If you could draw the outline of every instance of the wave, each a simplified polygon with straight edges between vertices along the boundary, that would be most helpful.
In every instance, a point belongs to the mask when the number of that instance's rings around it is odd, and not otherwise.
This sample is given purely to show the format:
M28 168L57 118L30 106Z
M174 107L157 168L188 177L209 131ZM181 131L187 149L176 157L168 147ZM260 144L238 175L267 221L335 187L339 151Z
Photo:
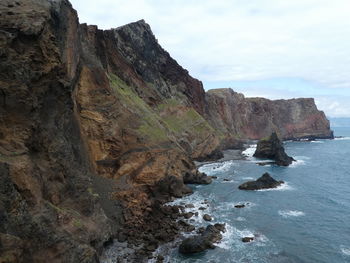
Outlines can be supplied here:
M296 210L279 210L278 212L281 216L286 218L291 217L295 217L304 216L305 214L304 212Z
M350 256L350 248L348 247L346 247L342 245L340 248L341 251L344 255L349 256Z
M271 191L283 191L294 190L294 188L293 188L286 182L284 183L279 186L275 188L264 189L256 190L254 190L260 192Z
M293 168L303 165L307 164L306 163L305 161L300 159L301 160L296 159L296 161L293 161L292 164L291 163L289 167Z
M243 177L240 179L245 180L254 180L254 178L252 177Z
M334 138L334 140L350 140L350 137L337 137L339 138Z
M226 231L221 235L223 236L222 240L215 244L216 245L221 248L224 249L229 250L233 248L231 247L237 247L235 248L241 247L241 249L245 247L246 243L244 243L240 240L244 237L250 237L254 238L254 242L251 243L254 244L258 246L264 246L266 242L270 241L267 237L262 234L258 233L254 233L254 232L248 229L246 229L240 230L226 223Z
M201 166L198 170L203 173L205 173L208 175L210 175L216 173L229 171L233 166L238 165L232 160L223 162L216 163L212 163Z
M253 155L255 152L257 145L255 144L251 144L253 145L249 145L249 147L241 153L245 156L248 157L253 157Z
M311 143L324 143L324 141L311 141Z

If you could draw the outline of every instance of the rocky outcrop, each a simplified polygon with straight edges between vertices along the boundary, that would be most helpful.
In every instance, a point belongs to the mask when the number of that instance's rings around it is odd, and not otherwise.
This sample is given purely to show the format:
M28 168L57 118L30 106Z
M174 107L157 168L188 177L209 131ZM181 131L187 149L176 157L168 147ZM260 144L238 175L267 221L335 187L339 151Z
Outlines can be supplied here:
M179 252L183 254L191 254L200 252L204 251L208 249L214 249L215 247L214 243L215 243L222 239L222 235L221 232L225 232L225 225L221 224L216 224L214 225L208 225L204 232L198 235L196 235L192 237L187 238L183 240L179 247Z
M288 166L295 160L291 157L286 154L282 143L275 132L273 132L270 136L270 137L259 140L256 150L253 156L259 158L265 158L274 160L277 165L282 166Z
M185 173L185 175L183 177L183 182L186 184L210 184L212 181L212 177L207 176L205 173L195 172L197 173Z
M264 189L275 188L279 186L285 182L281 181L278 181L271 177L269 173L264 173L262 176L255 181L249 181L242 184L239 187L240 190L257 190Z
M229 145L238 138L243 139L260 139L268 136L276 130L283 140L302 138L333 138L333 133L330 129L330 125L324 113L318 110L313 98L304 98L285 100L270 100L262 98L245 98L243 94L235 92L231 89L216 89L207 91L206 96L207 109L206 112L209 123L223 134L225 134L225 144Z
M232 94L230 106L213 91L206 94L200 81L193 78L159 45L148 24L141 20L115 29L105 30L79 23L77 14L67 0L5 0L0 2L0 218L0 261L19 262L97 262L105 243L116 237L136 245L146 241L148 249L140 252L146 259L158 244L172 240L182 230L174 220L180 215L163 203L191 192L183 183L209 183L211 179L198 173L192 159L221 158L218 149L238 145L241 139L263 137L263 133L257 132L267 118L279 118L277 112L295 112L288 120L271 122L288 137L329 135L326 121L311 103L275 104L243 100L238 109ZM265 109L260 122L256 122L261 108ZM311 112L303 119L306 108Z

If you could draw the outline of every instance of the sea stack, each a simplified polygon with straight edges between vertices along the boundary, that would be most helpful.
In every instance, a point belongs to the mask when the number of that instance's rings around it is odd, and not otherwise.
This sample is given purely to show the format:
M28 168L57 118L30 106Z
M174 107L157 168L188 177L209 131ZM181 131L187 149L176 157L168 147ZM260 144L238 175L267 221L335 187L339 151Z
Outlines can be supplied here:
M279 186L285 182L281 181L278 181L271 177L269 173L264 173L262 176L255 181L249 181L242 184L239 187L240 190L257 190L264 189L275 188Z
M288 166L295 160L291 157L286 154L284 149L283 144L276 134L276 132L273 132L270 137L262 139L258 142L256 151L255 152L253 156L259 158L266 158L274 160L277 165L282 166Z

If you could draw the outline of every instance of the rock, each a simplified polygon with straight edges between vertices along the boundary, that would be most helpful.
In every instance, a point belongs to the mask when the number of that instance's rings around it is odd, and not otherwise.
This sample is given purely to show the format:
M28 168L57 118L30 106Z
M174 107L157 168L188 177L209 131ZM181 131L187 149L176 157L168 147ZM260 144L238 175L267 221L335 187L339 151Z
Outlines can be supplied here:
M184 218L188 219L192 217L194 214L195 213L189 212L184 214Z
M284 183L283 181L278 181L272 178L269 173L264 173L262 176L255 181L249 181L244 183L239 186L239 189L244 190L257 190L262 189L275 188Z
M193 208L196 207L192 204L186 204L185 207L188 208Z
M263 139L262 139L258 142L256 150L253 156L259 158L266 158L270 159L275 160L276 164L280 166L287 166L291 164L295 160L291 157L286 154L282 143L275 132L273 132L269 138Z
M206 214L204 214L203 217L204 220L207 221L212 221L212 217L210 215Z
M245 138L255 140L269 136L272 131L277 131L283 140L306 137L323 138L333 138L333 133L330 129L330 124L323 112L318 110L313 98L306 98L283 100L271 100L263 98L246 98L243 94L236 92L229 88L225 89L212 89L207 91L206 95L208 118L213 127L218 127L227 134L223 140L226 147L231 149L229 140L237 141L237 134L242 134Z
M153 192L158 198L161 197L157 195L161 195L165 197L171 196L178 197L182 197L193 192L188 186L184 185L183 181L180 179L174 176L166 176L158 182L157 183L154 188Z
M200 207L197 209L202 210L206 210L208 208L204 207Z
M201 252L206 250L207 249L211 249L215 248L215 247L214 243L217 242L222 239L222 237L221 232L225 232L224 225L220 224L215 224L217 225L208 225L206 229L200 234L187 238L181 242L180 246L179 247L179 252L183 254L189 254Z
M217 149L216 149L210 153L203 156L203 155L199 157L195 158L195 160L199 162L212 161L218 160L224 157L223 152L221 150Z
M225 181L227 182L232 180L226 178L222 180Z
M245 243L253 241L255 239L252 237L244 237L240 240L243 240L241 241Z
M213 179L217 179L219 177L215 176L209 176Z
M156 259L156 263L163 263L164 261L164 257L162 255L158 255Z
M195 173L185 173L185 175L183 177L183 182L186 184L209 184L212 182L212 178L204 173L197 172Z
M236 208L244 208L246 206L243 204L239 204L234 206Z

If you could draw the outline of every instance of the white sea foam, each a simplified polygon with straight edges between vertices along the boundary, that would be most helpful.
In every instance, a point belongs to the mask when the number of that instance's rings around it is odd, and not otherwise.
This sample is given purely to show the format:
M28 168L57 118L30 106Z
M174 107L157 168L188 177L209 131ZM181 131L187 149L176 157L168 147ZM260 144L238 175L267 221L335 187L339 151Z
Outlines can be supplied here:
M255 144L251 144L253 145L249 145L249 147L241 153L243 154L243 155L248 157L252 157L255 152L257 145Z
M304 216L305 214L304 212L296 210L279 210L278 212L281 216L286 218L291 217L295 217Z
M311 143L324 143L324 141L311 141Z
M334 138L334 140L350 140L350 137L340 137L338 138Z
M243 217L238 217L234 220L238 221L243 222L241 221L245 221L247 220Z
M225 227L226 230L223 234L222 232L223 239L222 237L221 241L217 242L216 245L221 248L226 249L228 249L227 250L232 248L232 245L234 237L235 228L228 224L226 224Z
M290 166L288 166L293 168L303 165L304 165L307 163L303 160L298 160L297 158L295 162L294 160L291 165L290 163Z
M252 177L243 177L240 179L245 180L254 180L254 178Z
M225 249L232 249L232 247L239 248L239 247L243 248L246 244L240 240L244 237L250 237L254 238L254 240L253 244L259 246L264 246L268 239L267 237L259 233L255 233L251 230L247 229L240 230L228 224L226 224L226 231L221 235L223 236L222 240L215 244L219 247ZM244 221L245 219L244 220L240 220L240 221Z
M275 188L263 189L257 190L255 190L259 192L272 191L283 191L294 190L294 188L293 188L286 182L284 183L279 186Z
M232 167L233 166L237 164L232 160L228 161L227 161L219 163L212 163L201 166L198 170L201 172L203 172L209 175L216 173L229 171Z
M340 249L343 254L347 256L350 256L350 247L346 247L342 245L341 247L340 245Z

